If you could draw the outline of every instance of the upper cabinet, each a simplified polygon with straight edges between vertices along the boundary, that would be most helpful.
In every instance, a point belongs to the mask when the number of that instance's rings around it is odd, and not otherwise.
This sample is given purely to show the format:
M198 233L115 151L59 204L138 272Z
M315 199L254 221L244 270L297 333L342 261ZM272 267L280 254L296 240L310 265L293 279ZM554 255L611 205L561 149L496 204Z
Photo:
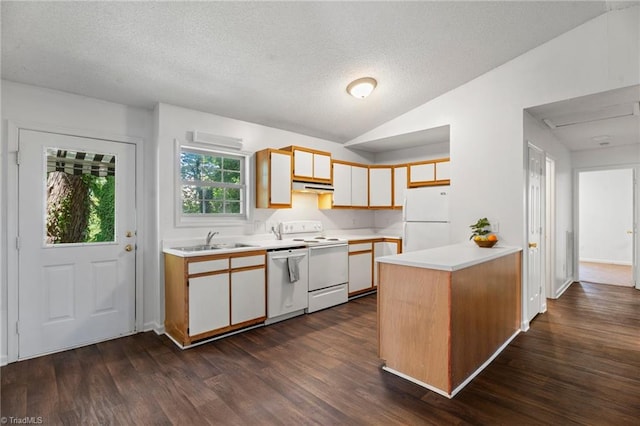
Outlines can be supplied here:
M297 146L290 146L280 149L265 149L256 153L256 208L292 208L292 183L296 180L319 183L332 184L335 191L318 194L318 205L319 209L345 208L402 209L406 190L414 187L450 184L450 158L443 158L402 164L370 165L332 159L330 153Z
M351 190L352 207L361 207L368 208L368 166L352 165L351 174L351 184L352 190Z
M351 207L351 191L352 187L351 182L351 166L350 164L334 161L333 164L333 183L334 189L332 207Z
M293 179L311 182L331 183L331 153L297 146L290 146L281 149L293 153Z
M448 158L418 162L408 164L408 187L415 187L435 185L445 185L450 184L450 163L449 158Z
M292 152L288 151L271 149L267 149L256 152L256 208L291 208L292 204Z
M368 166L353 163L338 161L333 161L333 185L334 189L333 196L333 200L330 207L368 207Z
M402 208L403 206L405 194L408 185L407 176L408 165L397 165L393 167L393 208Z
M392 197L393 193L393 166L369 166L369 207L376 208L391 208L393 203Z

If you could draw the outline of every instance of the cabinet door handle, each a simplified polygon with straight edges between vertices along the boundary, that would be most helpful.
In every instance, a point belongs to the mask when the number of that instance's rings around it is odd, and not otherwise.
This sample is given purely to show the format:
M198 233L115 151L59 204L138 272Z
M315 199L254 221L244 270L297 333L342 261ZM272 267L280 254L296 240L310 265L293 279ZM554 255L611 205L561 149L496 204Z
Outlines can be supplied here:
M530 248L537 248L537 243L529 243L528 246Z

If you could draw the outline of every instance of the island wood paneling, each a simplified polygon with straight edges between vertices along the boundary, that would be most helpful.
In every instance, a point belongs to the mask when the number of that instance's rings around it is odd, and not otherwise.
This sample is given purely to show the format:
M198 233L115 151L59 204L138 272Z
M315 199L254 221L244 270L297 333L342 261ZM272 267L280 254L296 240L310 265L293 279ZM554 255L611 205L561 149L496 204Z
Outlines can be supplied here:
M449 325L450 295L449 290L450 276L449 272L402 266L382 263L380 267L378 310L379 336L379 357L385 360L386 366L395 370L442 389L449 389Z
M521 251L497 259L452 272L384 263L379 264L380 279L378 289L379 356L384 360L387 367L450 395L520 329Z
M499 349L501 345L520 329L521 283L521 254L516 253L452 273L451 314L451 389L455 389L461 383Z

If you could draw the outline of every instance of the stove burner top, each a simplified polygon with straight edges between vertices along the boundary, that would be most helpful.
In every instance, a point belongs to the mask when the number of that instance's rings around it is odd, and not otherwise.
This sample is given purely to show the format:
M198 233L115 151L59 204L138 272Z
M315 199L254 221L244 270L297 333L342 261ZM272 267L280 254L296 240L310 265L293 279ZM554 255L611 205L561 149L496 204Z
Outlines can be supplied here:
M300 237L291 239L294 241L300 241L308 243L317 243L315 244L334 242L339 242L344 241L338 238L332 237L317 236L315 237L300 238Z

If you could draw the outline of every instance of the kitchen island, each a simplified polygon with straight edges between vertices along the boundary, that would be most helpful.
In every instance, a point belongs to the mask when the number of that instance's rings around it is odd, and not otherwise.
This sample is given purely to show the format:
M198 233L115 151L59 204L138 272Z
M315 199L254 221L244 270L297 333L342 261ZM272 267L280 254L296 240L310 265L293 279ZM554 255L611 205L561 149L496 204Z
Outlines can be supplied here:
M478 248L470 242L378 258L379 277L378 294L378 320L379 356L385 363L383 369L450 398L456 394L496 357L520 331L521 311L521 249L516 247Z

